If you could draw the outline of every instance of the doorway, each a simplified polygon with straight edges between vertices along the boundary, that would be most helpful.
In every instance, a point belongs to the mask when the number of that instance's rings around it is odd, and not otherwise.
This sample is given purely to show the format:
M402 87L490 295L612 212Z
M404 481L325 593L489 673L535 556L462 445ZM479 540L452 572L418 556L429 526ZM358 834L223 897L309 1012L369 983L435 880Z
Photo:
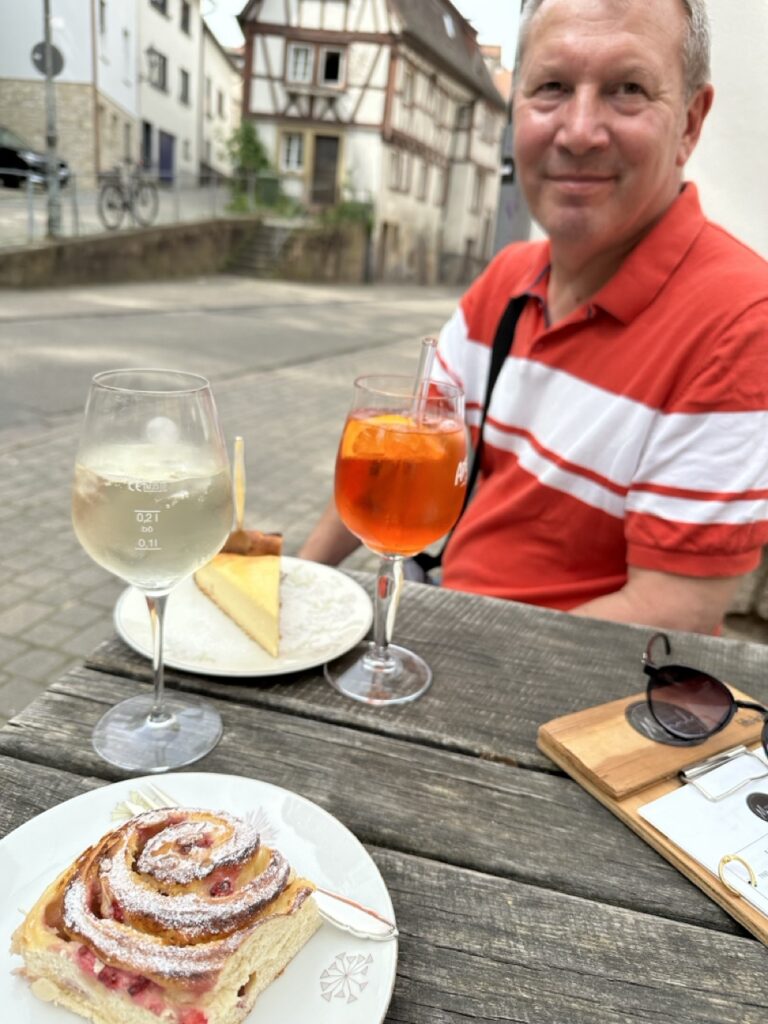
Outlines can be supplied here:
M161 130L158 134L159 138L159 177L160 181L171 184L174 180L175 166L175 137Z
M333 205L336 201L338 156L339 152L339 138L335 136L315 136L314 161L311 198L311 202L319 205Z

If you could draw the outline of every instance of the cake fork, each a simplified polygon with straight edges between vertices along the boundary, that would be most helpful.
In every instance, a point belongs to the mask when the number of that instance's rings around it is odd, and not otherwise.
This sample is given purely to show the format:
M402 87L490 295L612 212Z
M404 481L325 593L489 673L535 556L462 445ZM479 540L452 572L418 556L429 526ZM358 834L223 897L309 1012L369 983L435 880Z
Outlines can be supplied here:
M317 886L313 895L321 917L331 925L357 937L374 941L386 941L397 937L399 933L396 925L374 910L342 894ZM128 797L116 805L112 812L112 821L124 821L142 812L168 807L177 806L178 802L154 784L150 783L129 793Z

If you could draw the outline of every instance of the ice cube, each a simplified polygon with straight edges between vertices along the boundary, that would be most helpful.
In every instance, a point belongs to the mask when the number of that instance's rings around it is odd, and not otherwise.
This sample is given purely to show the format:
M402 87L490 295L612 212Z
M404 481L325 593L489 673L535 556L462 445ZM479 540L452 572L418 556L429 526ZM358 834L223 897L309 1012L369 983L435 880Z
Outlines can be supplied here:
M161 445L174 444L178 442L179 438L179 430L175 422L169 418L164 416L156 416L146 424L145 433L148 441L153 444Z

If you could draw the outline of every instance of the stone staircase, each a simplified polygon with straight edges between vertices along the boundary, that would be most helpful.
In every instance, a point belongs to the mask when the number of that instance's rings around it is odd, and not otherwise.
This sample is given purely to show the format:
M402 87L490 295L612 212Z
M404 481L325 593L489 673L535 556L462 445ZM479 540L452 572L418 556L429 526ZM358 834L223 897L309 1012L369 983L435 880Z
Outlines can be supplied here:
M301 229L301 223L294 220L286 221L269 219L261 223L252 238L235 253L227 268L228 272L242 276L262 278L270 278L276 276L284 249L294 232Z

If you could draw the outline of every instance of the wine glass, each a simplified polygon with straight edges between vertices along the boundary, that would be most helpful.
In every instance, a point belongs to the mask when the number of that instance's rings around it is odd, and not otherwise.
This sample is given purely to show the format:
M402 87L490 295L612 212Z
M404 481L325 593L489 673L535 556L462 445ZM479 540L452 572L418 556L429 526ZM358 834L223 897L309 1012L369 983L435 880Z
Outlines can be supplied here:
M375 593L373 642L359 646L339 661L325 667L326 678L337 690L358 701L375 705L404 704L421 696L431 684L432 671L420 656L390 642L403 578L403 559L419 552L448 532L455 523L463 505L467 475L467 446L462 391L455 385L396 376L366 376L355 380L354 400L340 440L335 473L335 502L342 521L380 560Z
M74 530L85 551L100 565L143 592L149 611L152 631L154 694L134 696L111 708L96 725L92 741L97 752L107 761L130 771L159 772L197 761L214 747L222 734L221 718L212 707L163 693L163 629L168 592L221 550L232 524L232 498L228 458L210 386L205 378L190 373L158 369L121 369L97 374L90 385L75 468L72 509Z

